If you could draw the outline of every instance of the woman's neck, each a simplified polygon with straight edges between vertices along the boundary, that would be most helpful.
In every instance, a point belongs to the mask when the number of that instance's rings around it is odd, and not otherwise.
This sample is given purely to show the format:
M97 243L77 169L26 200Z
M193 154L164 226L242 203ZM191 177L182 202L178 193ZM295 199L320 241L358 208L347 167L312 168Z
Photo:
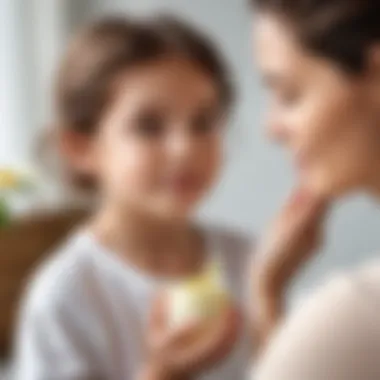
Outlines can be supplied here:
M123 258L144 270L155 275L183 275L194 271L202 260L204 243L201 234L186 220L166 220L158 219L130 210L126 213L121 213L118 207L107 206L101 209L94 217L90 224L91 229L102 244L108 247Z

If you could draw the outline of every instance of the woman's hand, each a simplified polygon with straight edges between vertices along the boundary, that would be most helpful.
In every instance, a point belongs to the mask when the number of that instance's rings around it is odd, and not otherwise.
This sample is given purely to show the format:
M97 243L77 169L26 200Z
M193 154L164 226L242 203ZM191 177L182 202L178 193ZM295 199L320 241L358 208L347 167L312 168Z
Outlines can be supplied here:
M154 306L149 327L147 347L148 351L148 360L145 371L150 374L144 377L144 379L164 380L168 379L173 380L178 379L185 380L194 378L196 375L214 366L226 358L234 346L237 339L240 328L240 318L239 314L232 304L225 309L219 317L206 325L200 321L196 321L179 329L173 330L167 325L165 297L159 298Z
M328 205L326 201L315 196L306 190L300 189L293 193L289 200L276 219L259 246L253 270L253 297L254 333L261 343L264 343L276 325L282 313L283 294L289 282L304 263L309 259L321 244L322 230Z

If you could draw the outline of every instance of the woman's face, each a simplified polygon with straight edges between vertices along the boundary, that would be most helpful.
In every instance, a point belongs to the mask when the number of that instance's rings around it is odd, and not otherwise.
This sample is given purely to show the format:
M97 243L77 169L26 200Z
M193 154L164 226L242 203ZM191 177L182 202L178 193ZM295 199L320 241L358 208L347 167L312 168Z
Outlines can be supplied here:
M332 197L365 187L371 187L380 163L380 100L379 91L380 85L378 75L369 72L359 76L350 76L331 61L311 54L298 43L284 22L272 15L262 14L255 21L254 27L255 45L255 55L266 84L270 91L271 99L268 128L270 135L288 148L296 165L301 183L323 196Z
M212 78L191 62L173 59L166 59L129 70L119 81L117 95L113 103L102 121L94 156L96 164L96 174L104 192L109 198L113 198L121 206L133 207L159 217L168 218L180 218L186 216L214 182L220 167L223 129L218 88Z

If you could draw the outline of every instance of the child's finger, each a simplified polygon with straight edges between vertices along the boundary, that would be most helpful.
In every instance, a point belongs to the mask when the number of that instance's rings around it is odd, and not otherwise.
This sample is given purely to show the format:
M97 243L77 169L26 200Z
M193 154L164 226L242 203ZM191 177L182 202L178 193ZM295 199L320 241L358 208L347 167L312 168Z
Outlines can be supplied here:
M191 340L192 335L193 336L200 330L202 326L201 321L197 320L198 319L194 319L190 321L177 328L168 328L161 336L160 342L162 347L168 350L175 350L183 348L183 347L187 341Z
M167 326L167 298L165 294L162 293L154 298L150 314L148 323L149 337L149 341L151 346L156 347L160 345L163 338L162 337L166 334Z
M241 322L240 315L235 308L230 307L225 313L203 336L200 340L195 342L191 345L179 351L174 355L176 362L180 363L185 366L189 366L193 368L204 365L204 362L211 363L221 360L224 356L230 352L236 340L240 327Z
M165 325L166 303L165 295L161 294L154 298L151 310L150 318L149 323L150 321L150 327L153 329L159 329L161 328Z
M188 322L176 328L172 328L168 324L164 313L163 320L157 314L156 324L154 330L150 336L151 345L156 349L166 353L170 353L171 351L175 351L179 348L185 346L187 342L191 340L191 337L195 335L200 329L202 325L199 321L195 319ZM165 304L163 303L162 305L165 307Z

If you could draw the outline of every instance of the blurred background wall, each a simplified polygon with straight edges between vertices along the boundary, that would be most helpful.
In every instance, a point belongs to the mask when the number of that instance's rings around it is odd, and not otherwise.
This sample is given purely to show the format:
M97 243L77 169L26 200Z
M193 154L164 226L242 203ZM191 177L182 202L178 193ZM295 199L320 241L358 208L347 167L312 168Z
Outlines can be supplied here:
M52 121L51 102L51 81L57 62L68 39L83 23L101 15L120 12L142 15L158 11L168 11L183 16L210 33L221 47L231 64L239 91L239 100L235 115L232 119L227 140L226 169L220 184L200 212L200 217L236 226L260 234L278 209L291 188L294 180L290 165L282 151L268 142L264 136L265 96L253 63L251 41L251 28L252 18L244 0L29 0L0 0L0 63L1 75L0 116L0 165L22 165L34 159L33 147L42 127ZM355 265L380 251L380 213L377 206L360 197L343 202L333 213L328 228L327 244L320 256L312 263L297 282L292 294L296 297L303 294L336 268L345 268Z

